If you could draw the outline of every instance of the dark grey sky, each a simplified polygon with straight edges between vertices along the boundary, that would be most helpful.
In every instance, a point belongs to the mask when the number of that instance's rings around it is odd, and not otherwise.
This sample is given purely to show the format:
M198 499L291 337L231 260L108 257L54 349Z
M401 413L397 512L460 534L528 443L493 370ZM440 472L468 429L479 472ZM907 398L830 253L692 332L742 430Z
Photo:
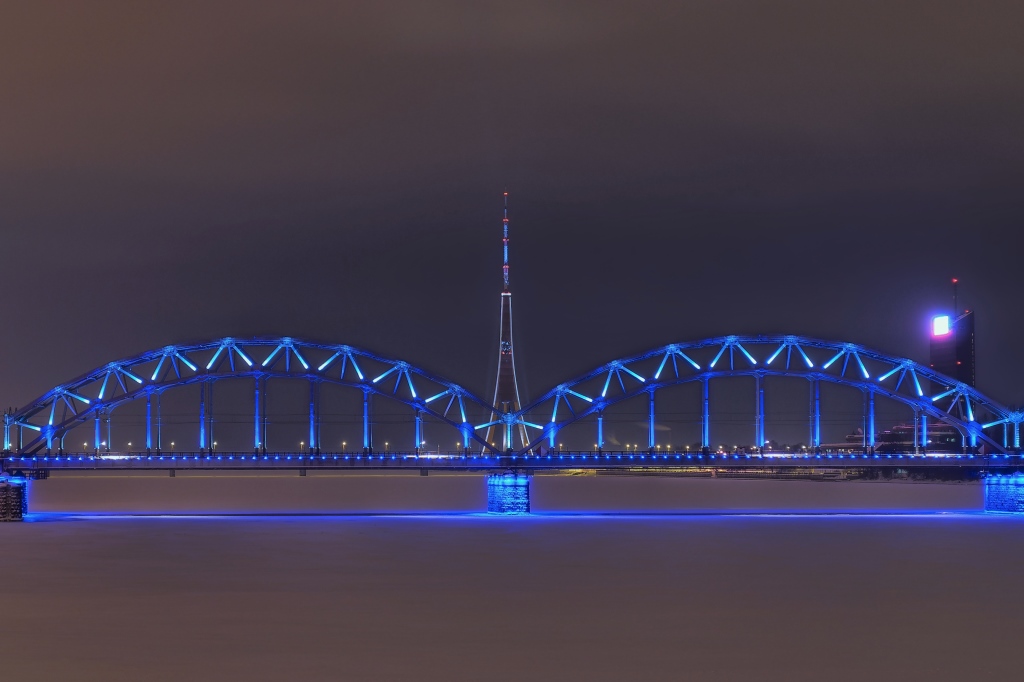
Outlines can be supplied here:
M148 348L227 335L282 334L355 344L412 361L485 394L496 353L501 189L511 191L518 365L528 395L617 356L675 341L726 333L797 333L858 342L926 361L926 320L949 302L948 278L961 277L961 303L978 311L979 389L1006 403L1024 402L1021 260L1024 160L1024 13L1019 2L629 2L266 3L6 2L0 9L0 254L5 290L0 348L0 404L18 405L92 367Z

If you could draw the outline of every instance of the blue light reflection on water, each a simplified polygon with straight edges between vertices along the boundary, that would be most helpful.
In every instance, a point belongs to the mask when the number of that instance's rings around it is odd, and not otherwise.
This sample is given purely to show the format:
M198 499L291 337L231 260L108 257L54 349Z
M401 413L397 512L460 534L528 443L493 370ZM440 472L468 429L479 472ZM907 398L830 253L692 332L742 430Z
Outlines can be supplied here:
M811 511L802 510L750 510L734 511L712 510L621 512L617 511L603 512L537 512L520 515L502 515L485 512L407 512L287 513L209 513L198 514L178 513L97 513L51 512L31 513L26 518L26 522L58 522L124 520L156 521L173 520L216 521L264 521L285 522L348 521L380 519L400 519L413 521L458 520L493 521L503 523L528 523L582 520L630 521L635 520L741 519L749 518L783 519L888 519L892 520L927 519L941 520L958 519L992 519L1008 521L1024 517L1019 515L995 514L979 511L921 510L863 510L839 511L831 510Z

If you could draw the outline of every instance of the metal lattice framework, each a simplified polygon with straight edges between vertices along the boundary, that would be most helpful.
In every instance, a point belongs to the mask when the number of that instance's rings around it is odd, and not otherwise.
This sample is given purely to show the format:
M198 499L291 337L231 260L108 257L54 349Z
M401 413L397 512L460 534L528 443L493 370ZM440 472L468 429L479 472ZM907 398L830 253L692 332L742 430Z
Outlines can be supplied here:
M330 345L284 337L272 338L222 339L208 343L169 346L106 364L51 390L13 414L5 415L4 449L30 453L60 447L63 437L74 428L93 420L95 427L95 448L100 449L102 424L109 426L110 414L123 403L139 399L147 400L147 449L153 447L151 399L170 388L201 382L199 450L208 448L214 382L221 379L251 377L254 381L254 448L261 447L260 396L268 378L296 378L310 381L310 449L318 448L318 386L323 383L353 387L363 391L364 449L371 449L369 395L380 395L409 407L415 412L417 444L424 414L458 429L467 448L471 439L484 446L484 441L471 428L467 412L468 405L491 409L489 404L456 384L429 373L404 361L388 358L347 345Z
M758 447L764 445L764 389L761 380L767 376L800 376L812 381L810 419L811 443L821 445L819 384L823 381L848 386L865 392L866 444L871 448L875 445L874 399L877 394L904 403L913 409L918 426L926 435L928 417L954 426L972 447L982 443L998 452L1020 448L1020 425L1024 419L1024 411L1012 411L972 388L909 359L890 356L858 345L789 335L728 336L671 344L635 356L611 361L571 381L559 384L514 416L534 431L530 448L546 441L554 449L556 434L565 427L596 414L598 448L603 447L603 413L610 405L645 394L649 394L649 437L652 450L655 442L655 392L661 388L691 382L703 383L702 438L704 448L709 446L709 382L714 378L741 376L756 378L755 435Z
M31 453L58 447L69 430L94 421L96 450L100 446L102 424L119 405L142 398L147 401L147 448L151 446L151 398L172 387L202 382L199 411L199 449L209 446L207 409L212 408L213 384L223 378L251 377L254 381L254 448L261 447L260 394L268 378L283 377L306 379L310 384L310 449L319 445L318 418L319 387L322 382L352 387L363 391L363 447L371 449L369 395L379 395L410 407L416 416L416 443L420 442L422 417L428 415L460 431L465 448L473 441L489 451L497 451L476 433L500 424L505 430L508 444L515 429L530 428L530 443L514 453L520 455L547 442L551 448L560 429L596 415L599 449L603 444L603 410L621 401L648 394L650 447L654 449L655 395L660 388L700 381L703 389L702 440L709 447L709 382L720 377L753 376L756 388L755 438L759 447L764 445L764 376L804 377L811 382L810 442L820 446L820 382L839 384L863 391L865 399L866 445L875 446L874 401L878 395L909 405L915 416L915 440L920 428L925 442L929 417L954 426L970 446L982 444L998 453L1020 448L1020 426L1024 419L1024 411L1010 410L973 389L909 359L894 357L856 345L795 336L726 336L664 346L638 355L611 361L571 381L560 384L521 410L500 415L499 420L473 426L466 412L501 413L490 404L456 384L407 363L346 345L320 344L286 337L238 339L227 338L203 344L169 346L105 365L53 389L16 412L4 416L4 450Z

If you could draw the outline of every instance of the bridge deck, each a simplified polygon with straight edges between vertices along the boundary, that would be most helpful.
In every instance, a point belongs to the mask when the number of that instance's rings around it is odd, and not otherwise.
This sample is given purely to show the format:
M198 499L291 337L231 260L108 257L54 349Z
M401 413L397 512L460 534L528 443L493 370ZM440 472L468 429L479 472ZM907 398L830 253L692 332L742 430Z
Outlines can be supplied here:
M882 468L920 469L956 468L1001 471L1024 468L1024 455L1020 454L829 454L763 455L740 453L710 454L688 453L565 452L540 455L501 456L453 453L449 454L383 453L366 454L342 453L315 454L303 453L254 454L250 453L99 454L91 453L69 453L57 455L9 455L0 460L0 470L11 473L69 470L284 470L307 469L340 470L381 470L502 471L510 469L539 470L619 469L663 471L697 469L849 469Z

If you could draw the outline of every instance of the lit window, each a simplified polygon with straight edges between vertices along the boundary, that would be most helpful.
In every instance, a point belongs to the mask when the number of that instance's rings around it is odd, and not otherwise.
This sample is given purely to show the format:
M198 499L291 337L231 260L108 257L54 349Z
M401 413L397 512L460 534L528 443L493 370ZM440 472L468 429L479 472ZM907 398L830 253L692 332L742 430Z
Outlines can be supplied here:
M933 336L943 336L950 333L950 319L948 315L943 315L941 316L937 316L933 318Z

